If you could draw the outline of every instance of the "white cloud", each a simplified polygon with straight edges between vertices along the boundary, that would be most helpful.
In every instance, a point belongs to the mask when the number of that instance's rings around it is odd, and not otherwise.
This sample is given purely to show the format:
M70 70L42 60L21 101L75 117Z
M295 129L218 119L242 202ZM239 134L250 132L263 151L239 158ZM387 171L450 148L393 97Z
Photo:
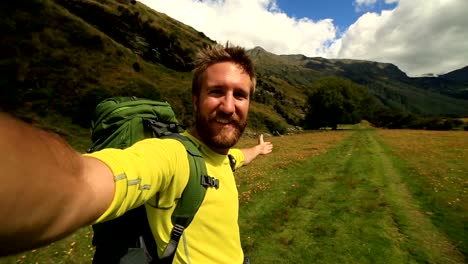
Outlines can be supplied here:
M299 19L291 17L284 13L274 0L143 0L139 0L147 5L203 32L212 39L222 43L228 40L248 48L260 46L276 54L303 54L310 57L317 56L332 58L346 58L370 60L393 63L408 74L412 76L428 73L445 73L468 65L468 17L464 13L468 8L468 0L385 0L386 4L397 3L396 8L378 13L365 13L338 39L337 28L330 19L316 21L306 18ZM356 0L355 3L374 4L378 0Z
M378 1L376 0L355 0L355 4L359 6L368 6L373 5Z
M411 76L415 76L430 73L440 74L468 65L468 18L465 13L468 8L468 1L456 0L401 0L395 10L384 11L379 14L375 13L366 13L355 22L342 37L340 41L335 42L328 55L332 57L349 58L356 58L394 63Z
M333 20L329 19L316 21L306 18L299 19L290 17L279 9L275 0L216 0L206 1L178 0L139 0L144 4L158 11L166 14L205 33L209 37L221 43L228 41L249 48L260 46L271 52L278 54L287 54L298 53L310 55L325 55L326 43L333 41L336 37L337 28L333 24Z
M355 11L359 13L363 11L367 8L373 7L376 4L377 0L354 0L356 1L352 4L355 6Z

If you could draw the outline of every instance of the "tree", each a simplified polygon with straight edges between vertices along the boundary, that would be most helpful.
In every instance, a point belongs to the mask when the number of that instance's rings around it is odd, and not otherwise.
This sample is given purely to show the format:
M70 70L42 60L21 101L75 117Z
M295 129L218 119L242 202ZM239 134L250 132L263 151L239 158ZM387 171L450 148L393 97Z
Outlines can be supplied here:
M373 102L365 88L349 80L336 77L328 77L319 80L314 83L312 87L312 91L308 97L308 109L306 113L304 127L307 129L316 129L327 126L337 129L337 125L341 123L356 123L360 121L365 114L366 116L372 107Z

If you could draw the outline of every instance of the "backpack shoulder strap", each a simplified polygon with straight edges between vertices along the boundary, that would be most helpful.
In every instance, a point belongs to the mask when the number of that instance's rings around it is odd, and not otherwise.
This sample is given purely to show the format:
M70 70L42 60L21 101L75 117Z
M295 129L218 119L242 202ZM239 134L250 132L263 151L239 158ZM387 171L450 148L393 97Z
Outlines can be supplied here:
M207 171L205 161L196 145L191 140L184 136L176 133L165 136L165 138L171 138L179 140L186 147L188 158L190 171L189 180L173 213L171 219L174 227L171 233L171 238L161 258L168 263L171 263L178 245L178 243L185 229L190 224L203 201L206 192L207 184L203 184L205 178L211 178L207 175Z
M189 162L190 172L188 183L182 195L172 216L172 220L173 224L179 224L187 227L191 222L195 214L203 201L206 191L207 185L203 184L204 180L203 180L207 175L206 163L202 155L196 145L191 140L184 136L179 134L173 134L173 138L178 140L186 147Z

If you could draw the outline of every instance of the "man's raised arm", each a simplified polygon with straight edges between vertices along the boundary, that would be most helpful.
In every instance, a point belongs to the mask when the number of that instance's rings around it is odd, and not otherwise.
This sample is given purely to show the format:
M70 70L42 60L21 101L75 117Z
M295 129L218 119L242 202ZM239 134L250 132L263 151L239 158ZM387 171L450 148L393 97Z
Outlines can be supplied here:
M74 150L57 136L28 125L0 112L0 245L0 256L16 253L20 251L40 246L59 239L67 235L98 218L107 208L110 204L114 194L114 184L112 172L104 163L92 158L83 156Z
M242 148L241 151L243 152L244 156L244 165L248 164L252 161L259 155L263 155L271 153L273 148L273 144L270 142L264 142L263 135L264 134L260 134L258 141L258 144L250 148Z

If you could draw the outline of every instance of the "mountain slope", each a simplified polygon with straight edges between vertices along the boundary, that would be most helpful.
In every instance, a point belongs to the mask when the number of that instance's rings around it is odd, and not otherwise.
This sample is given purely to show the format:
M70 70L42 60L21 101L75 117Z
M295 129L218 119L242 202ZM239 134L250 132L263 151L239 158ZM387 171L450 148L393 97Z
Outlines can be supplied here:
M133 5L126 1L46 0L35 0L26 2L21 1L2 3L0 14L2 36L0 43L2 54L0 58L1 106L10 111L25 109L25 112L39 112L44 115L57 112L70 117L85 126L89 121L90 114L97 102L106 97L116 95L134 95L157 99L170 100L183 120L190 119L191 113L187 108L190 104L190 80L191 58L198 48L213 42L199 32L162 14L156 12L139 3Z
M0 3L0 28L2 35L0 42L0 108L26 119L51 115L70 117L74 122L87 127L95 105L107 96L130 95L170 101L182 122L189 126L192 119L191 92L190 94L192 59L198 48L214 42L202 33L138 2L122 0L31 0ZM394 65L367 61L312 58L301 55L276 55L258 47L248 51L256 63L258 74L258 89L252 104L249 126L256 130L261 129L284 131L287 125L300 125L306 109L306 98L314 81L324 76L341 76L365 86L381 105L392 109L409 111L426 115L468 115L468 101L464 94L467 88L463 75L467 68L435 78L409 78Z
M298 97L297 88L302 94L298 96L306 96L310 84L319 78L327 76L338 76L346 78L366 87L382 106L393 109L427 115L468 115L468 100L464 100L460 81L446 81L443 77L430 79L445 83L446 87L443 91L433 82L428 84L430 89L425 88L422 84L426 78L410 78L393 64L359 60L312 58L301 55L275 55L258 47L249 52L256 62L258 71L270 91L274 88L284 94L292 93L291 97ZM268 80L275 78L284 80L286 84L281 87Z
M440 78L453 81L467 84L468 82L468 66L465 67L457 70L455 70L450 72L446 74L441 75Z

